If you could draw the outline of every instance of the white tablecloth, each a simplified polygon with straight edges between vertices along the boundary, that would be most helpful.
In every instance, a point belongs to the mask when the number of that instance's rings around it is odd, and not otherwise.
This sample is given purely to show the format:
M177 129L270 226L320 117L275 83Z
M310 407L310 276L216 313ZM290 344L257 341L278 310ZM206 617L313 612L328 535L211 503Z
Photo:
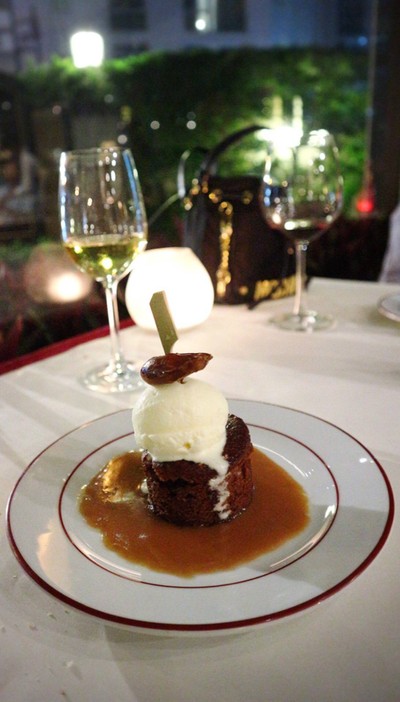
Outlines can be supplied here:
M139 634L96 620L53 599L27 576L11 553L4 528L1 535L0 594L0 702L52 702L60 699L76 702L211 702L397 702L400 698L400 538L396 517L389 538L379 555L364 572L336 596L298 616L238 634L220 636L168 637ZM398 291L394 285L315 279L309 291L310 302L320 310L333 313L338 320L334 329L309 335L276 330L268 321L271 313L291 307L292 299L261 304L252 312L243 307L215 307L209 320L201 327L182 333L176 351L208 351L215 356L201 377L218 386L228 397L261 400L303 410L341 426L368 447L381 463L398 499L400 490L400 324L384 319L377 311L378 298ZM133 395L104 396L87 391L77 381L77 374L109 357L109 341L106 337L0 376L1 436L0 503L3 516L9 494L22 471L37 454L62 434L86 421L132 404ZM123 331L123 344L128 356L134 356L141 362L162 351L157 335L134 327Z

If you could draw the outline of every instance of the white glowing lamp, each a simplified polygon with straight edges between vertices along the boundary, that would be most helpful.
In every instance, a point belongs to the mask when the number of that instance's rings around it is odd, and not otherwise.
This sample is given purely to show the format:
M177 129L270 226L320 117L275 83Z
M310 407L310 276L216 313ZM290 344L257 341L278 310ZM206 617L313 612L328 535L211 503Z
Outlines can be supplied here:
M74 65L78 68L93 67L98 67L102 64L104 56L104 42L102 37L99 33L91 31L79 31L72 35L70 39L70 47Z
M156 330L155 322L150 307L150 300L153 294L161 290L165 291L172 318L177 329L181 330L197 326L206 320L211 312L214 300L214 292L211 279L205 267L191 249L184 247L170 247L148 250L142 253L135 261L127 282L125 297L126 304L130 315L137 325L150 330Z
M29 297L38 303L53 304L73 303L83 299L89 295L93 287L94 280L86 274L78 270L59 243L45 242L34 247L30 255L23 272L24 287Z

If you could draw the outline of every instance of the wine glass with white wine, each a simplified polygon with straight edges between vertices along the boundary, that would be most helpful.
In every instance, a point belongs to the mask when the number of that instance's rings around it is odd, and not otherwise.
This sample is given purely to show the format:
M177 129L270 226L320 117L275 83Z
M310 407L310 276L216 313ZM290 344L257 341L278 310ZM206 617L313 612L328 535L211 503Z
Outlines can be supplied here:
M130 150L122 147L109 147L77 150L62 153L60 160L59 187L59 202L62 240L65 249L78 267L103 285L105 292L109 324L112 356L107 365L89 372L82 380L89 389L106 393L135 390L140 384L139 374L132 363L125 360L120 344L117 292L118 283L130 270L136 256L145 249L147 241L147 223L145 209L136 167Z
M339 168L338 153L333 136L325 130L320 129L306 134L298 145L294 147L272 139L267 148L267 156L261 192L261 205L265 219L271 228L278 230L292 242L296 252L296 288L293 311L273 317L271 321L281 328L296 331L312 331L329 328L335 322L331 315L323 315L307 306L306 274L306 256L309 244L326 231L335 221L342 209L343 183Z

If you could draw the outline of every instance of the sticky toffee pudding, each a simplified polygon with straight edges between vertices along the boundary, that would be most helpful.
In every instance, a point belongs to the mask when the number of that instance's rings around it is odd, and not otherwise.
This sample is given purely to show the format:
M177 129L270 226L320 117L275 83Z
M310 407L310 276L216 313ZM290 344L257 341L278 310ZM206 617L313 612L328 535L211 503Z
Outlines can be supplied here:
M142 376L148 385L132 409L132 422L138 450L115 457L82 489L79 505L80 512L89 524L101 531L105 545L132 562L154 570L185 577L234 568L278 547L304 529L309 520L307 496L297 482L262 452L253 448L248 428L243 420L229 413L227 401L219 391L206 383L187 377L204 368L212 357L208 354L169 354L149 360L142 368Z
M212 357L206 353L180 354L170 353L163 356L151 358L143 367L141 373L148 386L132 410L132 421L137 443L143 454L143 465L147 483L149 504L155 515L175 524L186 526L207 526L236 518L251 503L253 492L251 459L252 445L248 428L242 419L229 414L227 401L220 391L206 383L189 377L192 373L203 370Z
M140 452L132 452L116 457L83 488L79 504L80 512L88 523L101 531L105 545L128 560L156 571L187 577L234 568L277 548L303 530L309 522L308 499L303 489L288 473L256 448L251 456L253 473L254 489L252 503L236 519L207 527L179 526L155 517L142 490L144 475Z

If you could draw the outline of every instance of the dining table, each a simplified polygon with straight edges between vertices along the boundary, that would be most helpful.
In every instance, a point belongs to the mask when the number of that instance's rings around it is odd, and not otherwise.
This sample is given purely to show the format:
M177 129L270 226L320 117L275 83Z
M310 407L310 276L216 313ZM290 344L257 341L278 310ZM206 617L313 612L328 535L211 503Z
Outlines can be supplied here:
M307 494L311 474L311 503L315 498L316 533L285 555L280 565L247 569L248 577L231 572L171 581L156 573L141 579L141 567L110 554L107 560L98 530L85 526L70 493L78 489L81 469L91 474L102 468L104 445L115 452L134 443L129 423L131 410L143 388L134 392L103 394L87 390L78 378L110 355L108 334L88 334L0 367L0 507L2 515L0 579L0 701L7 702L211 702L396 702L400 701L400 529L395 505L400 497L400 320L382 313L382 300L399 296L400 284L318 278L309 281L308 303L336 318L330 329L308 333L281 330L270 321L274 314L291 309L293 298L265 301L254 307L216 304L204 324L180 331L175 352L208 352L213 358L198 377L218 388L249 423L253 444L273 445L277 463L297 471L296 463L311 467L297 472ZM129 323L120 333L125 354L140 366L149 358L163 353L158 333Z

